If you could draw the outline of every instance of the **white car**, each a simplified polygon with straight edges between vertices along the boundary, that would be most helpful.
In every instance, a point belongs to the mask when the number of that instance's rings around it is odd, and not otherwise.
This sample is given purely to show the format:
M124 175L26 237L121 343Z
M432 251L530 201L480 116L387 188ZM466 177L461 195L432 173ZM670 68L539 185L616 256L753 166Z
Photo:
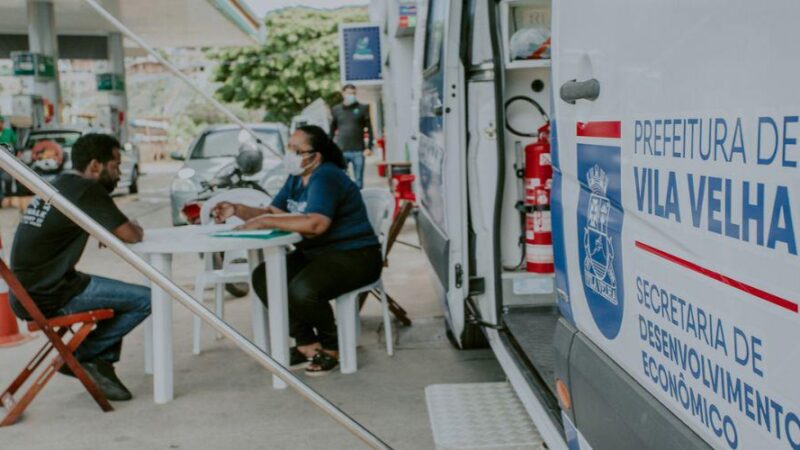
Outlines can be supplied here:
M170 193L173 225L183 225L187 223L181 212L186 203L196 199L204 190L203 183L208 181L233 164L241 146L239 139L241 129L235 125L210 125L194 140L186 154L176 152L171 155L173 159L186 161L171 184ZM257 174L250 177L265 189L270 196L274 196L283 185L288 176L282 168L281 158L262 147L264 157L262 170ZM264 143L282 155L285 150L285 145L288 140L288 130L285 125L278 123L259 123L249 125Z

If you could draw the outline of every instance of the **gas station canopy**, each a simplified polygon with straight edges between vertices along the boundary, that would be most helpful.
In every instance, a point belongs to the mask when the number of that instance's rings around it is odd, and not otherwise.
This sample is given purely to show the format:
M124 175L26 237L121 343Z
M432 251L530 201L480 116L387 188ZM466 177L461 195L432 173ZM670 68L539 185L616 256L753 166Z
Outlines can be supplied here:
M241 0L101 0L101 4L135 33L157 48L223 46L245 46L257 43L261 22ZM104 37L111 32L118 32L111 24L98 14L83 0L53 0L57 34L62 38L83 37L85 44L90 36ZM5 41L0 53L27 49L28 0L3 0L0 4L0 41ZM134 51L135 43L125 41L125 46ZM21 44L24 48L12 48Z

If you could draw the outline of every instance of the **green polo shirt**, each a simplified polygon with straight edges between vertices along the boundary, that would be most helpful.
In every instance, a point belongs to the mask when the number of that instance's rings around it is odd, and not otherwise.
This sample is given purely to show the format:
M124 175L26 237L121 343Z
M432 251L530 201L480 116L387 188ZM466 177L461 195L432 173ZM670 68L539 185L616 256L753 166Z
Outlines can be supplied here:
M13 147L16 147L17 143L17 136L13 129L9 128L4 128L0 133L0 143L5 144L9 144Z

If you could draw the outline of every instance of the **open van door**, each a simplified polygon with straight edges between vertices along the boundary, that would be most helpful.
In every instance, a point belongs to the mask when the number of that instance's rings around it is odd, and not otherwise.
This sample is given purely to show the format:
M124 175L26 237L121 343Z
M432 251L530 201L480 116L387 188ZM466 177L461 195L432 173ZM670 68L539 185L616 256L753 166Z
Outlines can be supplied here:
M558 145L556 169L560 176L554 195L561 210L559 251L565 255L557 282L562 310L589 342L714 448L797 448L800 443L800 345L798 227L800 223L800 119L800 90L795 89L798 67L795 55L800 30L794 22L800 15L800 3L784 0L765 3L740 0L725 2L648 2L622 0L611 2L554 2L553 68ZM590 389L573 388L574 422L595 448L610 448L609 423L628 408L612 402L621 397L604 386ZM571 357L569 376L598 382L599 378ZM617 404L607 410L606 422L591 419L591 405ZM647 426L647 417L640 416L635 427Z
M428 5L424 44L422 89L420 101L419 165L419 209L418 224L421 243L434 270L436 285L441 291L449 330L460 345L464 326L464 304L468 291L469 278L467 238L466 165L466 142L464 122L463 67L459 57L459 44L462 2L457 0L431 0Z

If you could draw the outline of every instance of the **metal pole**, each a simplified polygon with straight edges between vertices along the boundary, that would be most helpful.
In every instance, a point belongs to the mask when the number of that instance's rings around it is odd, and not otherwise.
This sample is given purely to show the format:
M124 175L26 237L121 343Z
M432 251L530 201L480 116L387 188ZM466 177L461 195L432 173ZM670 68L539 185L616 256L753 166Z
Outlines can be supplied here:
M283 156L276 150L261 140L255 132L237 116L220 102L211 95L203 91L200 87L196 86L188 76L183 73L139 36L134 33L95 0L85 0L85 2L99 14L107 20L124 35L135 42L164 66L204 98L209 101L212 105L253 137L258 144L262 145L279 158Z
M0 146L0 169L4 170L41 198L52 205L63 214L105 245L124 260L168 293L176 300L219 332L226 336L237 346L271 372L279 377L302 396L306 398L364 442L375 449L389 449L390 447L369 431L306 384L226 323L203 306L171 280L152 267L140 256L131 250L121 241L60 194L54 187L45 181L2 146Z

